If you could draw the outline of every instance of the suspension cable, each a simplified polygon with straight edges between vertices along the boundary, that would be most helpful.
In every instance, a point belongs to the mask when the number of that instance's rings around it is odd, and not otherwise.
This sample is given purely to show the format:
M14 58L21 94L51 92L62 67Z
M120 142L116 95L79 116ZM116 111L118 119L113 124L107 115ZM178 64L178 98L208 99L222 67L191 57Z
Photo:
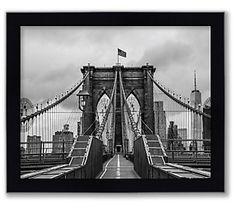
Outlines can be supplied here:
M78 85L76 87L59 99L57 100L53 103L36 112L21 119L21 122L24 122L39 115L43 113L64 101L66 99L70 96L82 85L89 74L89 72L88 72Z
M106 111L100 126L99 127L98 132L97 130L96 138L100 139L100 137L101 137L107 121L109 113L110 113L111 106L113 101L116 96L117 79L117 71L115 71L115 78L113 87L110 100L109 103L109 104Z
M96 121L96 118L92 123L86 130L86 131L85 130L83 134L84 136L86 132L87 133L88 129L89 131L90 129ZM97 129L96 127L95 131L96 130ZM93 134L94 131L92 132ZM92 134L91 134L91 135L92 135Z
M123 98L124 104L127 110L127 113L129 117L132 129L132 130L134 133L136 137L140 136L141 134L138 128L136 123L135 122L133 117L131 113L131 111L128 104L125 93L122 81L122 78L121 71L119 71L120 83L120 87L121 91L120 93L122 94Z
M149 72L147 72L148 75L157 87L166 95L171 99L173 100L180 105L188 109L197 114L205 116L207 118L211 119L211 115L205 113L197 109L196 109L185 103L176 98L169 93L160 85L155 81Z
M142 118L141 119L141 120L145 126L149 129L152 134L153 134L153 130L144 122Z

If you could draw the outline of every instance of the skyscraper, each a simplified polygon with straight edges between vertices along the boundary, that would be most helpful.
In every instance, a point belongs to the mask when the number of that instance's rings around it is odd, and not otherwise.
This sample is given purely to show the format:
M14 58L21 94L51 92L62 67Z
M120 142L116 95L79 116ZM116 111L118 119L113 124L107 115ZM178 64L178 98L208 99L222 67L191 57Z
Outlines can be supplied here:
M166 117L165 112L163 108L163 101L155 101L154 104L154 112L155 128L155 134L157 134L159 135L162 142L165 147L167 145L166 130Z
M196 81L197 83L196 78L197 80L196 75L196 70L194 73L194 90L192 90L190 97L191 102L191 106L192 106L197 109L201 106L201 92L197 89L197 85Z
M201 116L198 114L194 113L192 114L191 131L191 138L195 140L197 139L201 139L202 137L202 123ZM196 71L194 71L194 90L192 90L190 97L191 102L191 106L196 109L200 110L201 106L201 93L197 88ZM198 150L202 150L202 142L197 142L197 146Z

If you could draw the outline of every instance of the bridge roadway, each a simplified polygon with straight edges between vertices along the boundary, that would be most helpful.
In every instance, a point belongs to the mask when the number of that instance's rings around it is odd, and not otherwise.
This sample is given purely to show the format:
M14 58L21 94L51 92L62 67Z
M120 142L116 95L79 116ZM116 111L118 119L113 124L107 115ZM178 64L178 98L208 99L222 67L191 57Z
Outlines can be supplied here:
M134 169L133 163L126 159L120 154L116 154L108 161L104 164L104 169L102 173L97 177L100 179L133 179L140 178Z

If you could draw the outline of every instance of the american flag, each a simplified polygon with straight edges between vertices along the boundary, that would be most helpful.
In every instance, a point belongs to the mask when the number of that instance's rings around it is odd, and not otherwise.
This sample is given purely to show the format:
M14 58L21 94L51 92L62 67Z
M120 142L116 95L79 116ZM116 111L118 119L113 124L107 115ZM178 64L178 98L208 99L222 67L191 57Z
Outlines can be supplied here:
M126 52L118 48L118 55L124 57L126 57Z

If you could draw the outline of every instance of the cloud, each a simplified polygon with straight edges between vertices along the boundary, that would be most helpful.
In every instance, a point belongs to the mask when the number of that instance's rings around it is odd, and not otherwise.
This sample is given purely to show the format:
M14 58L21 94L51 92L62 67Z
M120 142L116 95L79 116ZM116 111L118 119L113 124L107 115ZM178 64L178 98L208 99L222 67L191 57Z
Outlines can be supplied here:
M82 78L80 69L89 62L97 67L110 66L116 64L117 48L121 48L127 52L127 58L121 58L121 62L125 65L142 66L147 62L154 65L157 69L155 77L162 81L168 87L174 89L178 92L188 96L193 88L193 73L195 69L197 70L198 82L198 87L202 92L205 98L210 92L210 81L209 49L209 27L22 27L22 58L21 95L30 99L33 103L37 103L47 98L53 98L56 94L64 92ZM65 105L70 108L69 104Z
M33 102L34 103L54 98L54 96L55 96L59 94L64 93L74 85L80 78L80 76L78 70L75 66L71 65L68 65L68 66L54 70L52 70L44 74L43 74L39 71L32 73L27 74L22 80L21 96L22 95L27 95L26 97L30 98Z
M178 30L174 37L170 39L163 39L162 43L154 45L146 50L143 56L139 61L138 64L145 63L149 63L156 67L155 78L163 83L164 85L173 90L177 93L187 97L189 97L192 89L193 89L193 79L195 69L197 74L197 86L199 90L203 93L203 102L210 94L210 65L209 36L209 32L208 28L201 28L197 29L193 28L190 30Z
M188 44L180 42L176 42L168 41L170 42L166 42L160 46L154 47L147 50L142 58L138 63L139 64L148 62L152 64L158 68L158 67L167 70L167 66L176 65L180 65L183 63L190 61L193 54L191 46Z

